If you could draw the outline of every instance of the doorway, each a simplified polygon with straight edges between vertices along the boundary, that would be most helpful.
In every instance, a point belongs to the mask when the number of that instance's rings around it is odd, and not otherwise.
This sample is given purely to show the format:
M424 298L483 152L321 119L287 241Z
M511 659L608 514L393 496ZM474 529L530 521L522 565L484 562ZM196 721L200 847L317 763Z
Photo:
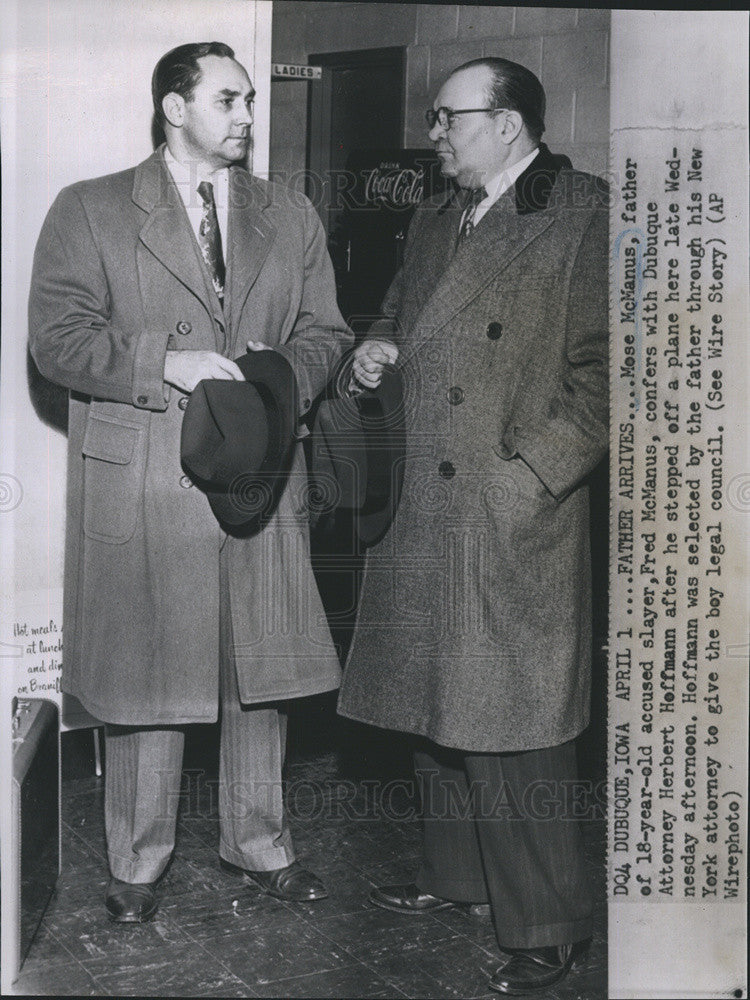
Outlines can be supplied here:
M400 148L404 127L405 49L396 47L310 55L309 64L322 67L322 80L309 83L307 149L308 188L306 192L316 205L330 236L340 210L336 206L336 182L346 168L347 159L352 151L367 148Z
M363 150L401 149L403 143L405 100L405 48L394 47L310 55L310 64L322 67L322 79L309 83L307 147L307 193L318 210L326 230L328 247L335 270L339 303L345 316L366 307L351 297L351 241L345 216L355 185L351 162L352 155ZM384 290L393 274L381 281Z

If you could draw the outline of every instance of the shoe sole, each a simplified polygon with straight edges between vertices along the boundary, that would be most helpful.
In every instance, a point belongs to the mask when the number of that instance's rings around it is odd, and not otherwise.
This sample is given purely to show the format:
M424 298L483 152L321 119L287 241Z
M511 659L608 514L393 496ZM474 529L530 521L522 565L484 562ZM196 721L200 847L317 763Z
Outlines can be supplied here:
M241 872L248 882L258 887L265 895L283 902L311 902L328 898L330 894L326 891L312 895L300 896L293 896L276 891L267 887L246 872Z
M388 911L402 914L417 915L422 915L454 908L457 908L458 904L448 901L425 908L405 908L376 899L370 896L369 900L372 904Z
M550 990L566 979L571 972L579 971L587 964L588 954L587 952L574 958L568 970L564 972L556 979L552 982L537 986L504 988L503 986L490 980L488 984L492 990L503 995L510 996L528 996L539 995L542 990Z
M140 924L148 922L153 919L158 909L158 905L155 905L152 910L148 911L144 914L136 916L117 916L108 912L109 921L113 923L126 924Z
M567 973L550 983L537 986L505 988L500 985L495 985L491 982L488 983L490 989L501 995L508 996L539 996L545 991L551 990L566 979L569 973Z
M270 897L285 902L311 902L323 899L329 898L329 893L326 891L314 895L310 895L302 897L295 897L276 892L270 889L257 880L244 869L229 862L220 857L220 867L227 873L243 877L247 883L257 886L262 892Z
M318 901L330 897L328 892L300 897L291 896L275 892L266 888L260 884L251 880L256 885L260 888L262 892L272 898L285 902L301 903Z

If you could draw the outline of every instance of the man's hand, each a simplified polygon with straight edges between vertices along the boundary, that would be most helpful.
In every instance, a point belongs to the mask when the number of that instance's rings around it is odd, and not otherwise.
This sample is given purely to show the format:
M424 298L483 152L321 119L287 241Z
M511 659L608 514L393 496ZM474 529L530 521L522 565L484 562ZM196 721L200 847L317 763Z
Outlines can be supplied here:
M166 351L164 381L187 393L191 393L202 379L237 380L244 381L244 376L235 362L213 351Z
M387 364L394 364L398 357L399 351L395 344L388 341L375 339L366 339L355 349L352 370L354 388L358 385L370 389L378 388L382 377L383 367Z

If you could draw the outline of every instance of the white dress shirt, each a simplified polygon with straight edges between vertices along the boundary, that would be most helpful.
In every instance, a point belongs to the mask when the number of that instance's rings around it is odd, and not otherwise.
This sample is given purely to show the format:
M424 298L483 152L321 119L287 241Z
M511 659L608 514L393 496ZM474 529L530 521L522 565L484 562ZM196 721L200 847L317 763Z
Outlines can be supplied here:
M177 187L184 205L193 231L197 240L203 213L203 202L197 190L198 186L203 180L212 184L225 265L227 261L228 205L228 168L221 168L211 173L204 174L199 172L196 163L185 164L176 160L167 147L165 147L164 158Z
M508 188L512 186L537 155L539 151L538 146L526 156L508 168L487 180L484 185L487 195L482 201L477 204L472 221L475 228L487 212Z

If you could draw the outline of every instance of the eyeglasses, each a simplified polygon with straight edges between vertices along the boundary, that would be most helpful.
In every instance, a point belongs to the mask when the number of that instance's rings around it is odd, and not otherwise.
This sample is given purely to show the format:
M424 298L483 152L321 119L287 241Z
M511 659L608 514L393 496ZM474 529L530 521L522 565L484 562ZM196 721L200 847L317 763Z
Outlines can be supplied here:
M461 109L456 110L445 107L439 107L437 110L429 109L425 112L425 118L431 131L438 122L440 127L447 130L451 128L454 123L455 117L459 115L471 113L478 113L482 112L486 113L507 110L502 108Z

